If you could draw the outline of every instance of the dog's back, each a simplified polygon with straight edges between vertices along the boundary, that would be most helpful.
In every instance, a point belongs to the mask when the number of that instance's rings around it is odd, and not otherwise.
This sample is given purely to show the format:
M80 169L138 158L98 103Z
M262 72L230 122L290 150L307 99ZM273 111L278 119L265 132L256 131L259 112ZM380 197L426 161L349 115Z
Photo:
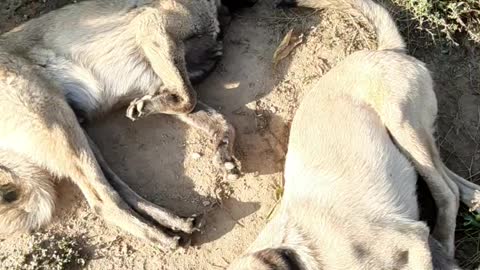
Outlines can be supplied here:
M416 200L416 174L414 168L395 146L376 113L367 106L351 99L325 95L320 89L315 89L307 95L298 110L292 126L286 163L285 176L285 192L277 215L262 232L250 250L255 258L250 266L246 261L240 260L232 269L252 269L266 263L254 252L267 249L289 248L298 256L299 269L406 269L415 265L414 269L425 269L430 260L427 244L428 230L424 224L415 222L418 217L418 206Z
M317 211L330 208L337 215L341 215L346 219L351 218L355 219L368 217L371 221L385 219L388 215L411 219L418 219L418 212L416 200L416 174L413 167L393 143L378 115L368 105L346 98L326 94L323 88L316 88L308 94L298 109L291 131L285 171L285 202L306 204L299 211L305 210L306 217L310 210L305 208L315 207ZM401 182L397 179L409 179ZM377 209L376 213L371 211Z

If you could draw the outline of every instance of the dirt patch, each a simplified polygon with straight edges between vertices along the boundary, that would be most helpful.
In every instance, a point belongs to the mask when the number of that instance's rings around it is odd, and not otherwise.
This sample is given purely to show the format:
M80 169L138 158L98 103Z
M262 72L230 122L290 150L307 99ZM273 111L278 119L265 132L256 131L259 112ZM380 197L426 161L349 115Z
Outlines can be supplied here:
M227 183L220 181L220 176L211 162L213 151L207 137L167 116L152 117L132 123L120 111L88 127L90 132L114 170L135 190L148 199L184 215L207 212L207 225L204 232L196 236L190 249L166 253L152 245L136 239L106 224L89 210L76 187L68 183L58 184L58 210L54 221L44 232L80 237L85 241L82 248L90 254L86 267L90 269L222 269L251 243L264 225L275 203L275 193L282 180L283 163L287 145L289 125L299 101L311 84L353 51L372 46L372 35L352 17L329 11L289 11L275 10L271 0L260 3L236 16L225 37L225 55L215 72L198 87L199 98L221 111L236 127L238 134L236 151L246 175L239 180ZM426 49L412 48L414 55L427 62L434 75L440 110L438 129L440 147L448 165L461 174L476 180L480 178L476 173L479 169L477 143L478 130L479 58L477 49L465 47L445 51L441 48ZM4 31L33 16L64 4L69 1L23 1L6 1L14 7L6 11L4 2L0 4L0 29ZM305 42L275 68L272 62L274 51L287 31L293 28L305 34ZM0 240L0 266L8 269L13 267L6 258L26 251L32 236L19 235ZM466 260L472 253L462 243L459 248L462 260Z

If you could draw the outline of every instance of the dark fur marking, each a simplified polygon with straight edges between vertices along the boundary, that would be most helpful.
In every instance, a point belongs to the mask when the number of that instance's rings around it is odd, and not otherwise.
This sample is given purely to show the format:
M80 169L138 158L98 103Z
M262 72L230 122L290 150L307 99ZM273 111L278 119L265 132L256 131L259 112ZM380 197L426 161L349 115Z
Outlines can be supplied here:
M353 251L356 258L360 261L364 261L370 254L370 252L360 244L356 243L358 244L353 244Z
M17 189L13 183L7 180L7 183L3 184L4 183L2 180L2 185L0 185L0 202L12 203L13 202L17 200L19 196L18 194L18 190ZM0 169L3 173L8 175L13 179L17 177L9 168L2 165L0 165Z
M288 269L293 270L300 270L300 265L298 257L295 251L294 251L290 249L282 249L280 253L283 259L287 262L288 268Z
M285 248L278 248L276 249L266 249L255 253L254 256L265 265L270 269L275 270L301 270L301 269L298 257L295 251L291 249Z
M18 199L18 195L16 191L12 185L8 185L6 186L0 187L0 194L1 200L7 203L11 203L17 200Z
M409 251L407 250L408 251L403 251L399 252L396 254L397 260L397 265L396 265L398 269L402 269L404 266L408 264L409 260Z

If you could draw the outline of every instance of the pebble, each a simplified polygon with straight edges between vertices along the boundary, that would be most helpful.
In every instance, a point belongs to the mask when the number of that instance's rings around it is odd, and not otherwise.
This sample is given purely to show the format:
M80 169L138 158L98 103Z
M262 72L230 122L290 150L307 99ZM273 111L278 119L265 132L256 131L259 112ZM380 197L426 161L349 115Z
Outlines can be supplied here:
M227 177L227 179L231 181L236 180L240 177L239 176L238 174L229 174Z
M192 153L191 155L192 159L197 160L201 158L202 156L202 154L200 153L194 152L196 153Z
M224 165L227 170L231 170L235 168L235 164L232 162L225 162L225 163Z

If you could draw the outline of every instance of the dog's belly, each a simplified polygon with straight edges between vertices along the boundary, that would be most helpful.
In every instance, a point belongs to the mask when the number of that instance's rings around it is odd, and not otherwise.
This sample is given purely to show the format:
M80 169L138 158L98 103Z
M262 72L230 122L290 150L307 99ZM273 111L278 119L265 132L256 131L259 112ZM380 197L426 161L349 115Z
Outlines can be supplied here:
M314 90L304 100L293 122L287 157L285 175L286 183L284 201L297 201L314 200L309 204L319 208L332 207L346 212L359 213L366 213L377 218L388 215L398 215L411 219L418 219L418 206L416 194L416 183L417 177L413 167L403 154L401 154L388 135L387 131L374 111L368 107L345 98L322 96L322 90Z
M98 115L109 111L116 107L126 104L134 98L150 92L151 89L158 89L161 84L161 79L154 75L154 72L138 59L135 59L135 64L129 66L120 59L116 61L113 56L102 63L99 59L94 66L86 66L81 63L74 62L74 60L57 56L49 62L45 69L46 75L58 84L63 91L66 99L75 112L85 118L92 118Z

